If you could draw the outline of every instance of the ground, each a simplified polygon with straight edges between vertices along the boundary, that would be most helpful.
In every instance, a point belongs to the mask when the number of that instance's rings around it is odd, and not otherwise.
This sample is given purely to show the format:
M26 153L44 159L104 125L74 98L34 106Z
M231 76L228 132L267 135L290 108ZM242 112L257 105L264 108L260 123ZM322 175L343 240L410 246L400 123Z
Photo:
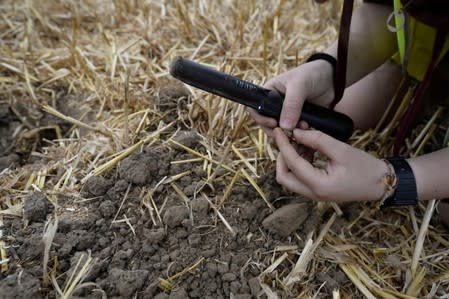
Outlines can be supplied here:
M351 203L347 204L317 203L285 190L275 180L276 147L252 121L241 106L183 85L168 74L169 63L178 55L197 60L256 83L302 62L313 52L322 49L335 38L338 24L339 3L332 1L319 5L311 1L232 1L89 1L11 1L0 4L0 182L0 298L330 298L433 298L448 293L448 231L439 223L434 201L412 209L379 210L375 204ZM349 142L378 155L379 137L376 132L356 133ZM439 125L420 123L414 136L432 127L433 133L425 148L432 150L445 128ZM324 163L318 155L315 163Z

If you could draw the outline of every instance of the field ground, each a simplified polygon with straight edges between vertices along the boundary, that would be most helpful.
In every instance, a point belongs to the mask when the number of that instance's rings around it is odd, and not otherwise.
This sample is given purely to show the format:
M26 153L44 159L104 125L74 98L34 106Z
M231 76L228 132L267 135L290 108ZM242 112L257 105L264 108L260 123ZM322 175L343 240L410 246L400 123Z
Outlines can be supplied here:
M330 1L320 5L310 0L293 1L115 0L60 1L56 0L17 1L3 0L0 7L0 298L330 298L436 298L449 293L449 235L439 222L435 201L410 209L379 210L375 205L316 203L285 191L275 181L274 164L276 149L241 106L183 85L168 74L170 62L178 55L204 63L258 84L302 62L313 52L322 50L336 38L340 1ZM434 149L445 129L439 122L446 112L440 107L416 127L409 145L411 154ZM364 134L356 132L350 142L375 154L382 154L380 145L391 140L389 135L371 131Z

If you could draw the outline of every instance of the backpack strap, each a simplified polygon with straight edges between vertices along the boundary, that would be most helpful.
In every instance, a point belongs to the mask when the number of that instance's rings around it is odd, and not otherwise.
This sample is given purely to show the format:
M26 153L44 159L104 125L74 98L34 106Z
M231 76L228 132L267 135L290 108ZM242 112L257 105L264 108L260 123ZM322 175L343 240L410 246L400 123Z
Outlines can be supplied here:
M330 106L331 109L333 109L343 96L346 85L346 79L347 61L350 29L354 0L344 0L340 24L337 53L336 74L334 84L334 99Z

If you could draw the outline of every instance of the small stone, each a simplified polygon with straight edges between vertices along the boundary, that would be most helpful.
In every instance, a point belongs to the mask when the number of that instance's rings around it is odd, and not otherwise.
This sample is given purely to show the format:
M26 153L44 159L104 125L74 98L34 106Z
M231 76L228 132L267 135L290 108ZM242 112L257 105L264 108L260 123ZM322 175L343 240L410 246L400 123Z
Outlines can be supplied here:
M262 224L264 228L281 236L286 237L299 228L304 221L308 218L309 214L309 205L306 203L295 203L283 206L275 211L265 219Z

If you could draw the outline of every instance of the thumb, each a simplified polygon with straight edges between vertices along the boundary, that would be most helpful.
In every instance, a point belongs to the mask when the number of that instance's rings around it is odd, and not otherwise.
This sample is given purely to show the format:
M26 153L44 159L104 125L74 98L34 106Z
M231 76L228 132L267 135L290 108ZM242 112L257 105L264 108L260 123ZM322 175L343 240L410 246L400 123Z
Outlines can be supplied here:
M304 88L298 88L298 86L287 86L284 100L280 118L280 127L284 129L293 130L297 126L305 99Z
M318 151L324 154L329 158L333 160L339 160L347 149L348 145L320 131L316 130L307 130L295 129L293 133L297 143L299 143Z

